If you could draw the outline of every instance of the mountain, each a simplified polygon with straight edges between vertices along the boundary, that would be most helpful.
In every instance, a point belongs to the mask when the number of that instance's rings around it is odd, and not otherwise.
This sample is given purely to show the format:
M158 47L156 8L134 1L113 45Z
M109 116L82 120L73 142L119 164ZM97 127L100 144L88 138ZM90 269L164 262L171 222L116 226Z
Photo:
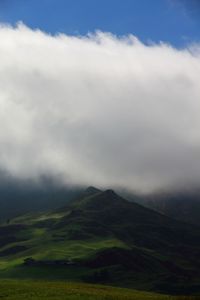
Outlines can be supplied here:
M73 200L67 202L65 206L55 210L47 212L27 214L12 219L0 226L0 278L28 278L65 279L125 286L140 289L171 293L179 293L183 294L200 292L198 281L200 277L200 259L199 255L200 247L200 227L180 222L135 203L130 202L122 198L112 190L103 191L90 187Z
M119 196L113 190L108 190L104 192L96 192L93 194L84 196L79 199L68 204L63 210L69 213L56 224L56 228L61 228L67 231L70 226L74 225L77 229L73 231L74 235L78 234L79 235L83 232L92 235L95 230L95 235L113 235L127 242L131 242L139 246L156 247L161 248L163 243L165 249L168 245L168 242L179 243L183 242L183 238L181 234L183 230L189 232L189 234L185 235L185 239L191 239L191 235L195 234L196 230L192 233L190 232L192 227L171 219L135 203L131 203ZM77 228L77 224L82 225Z

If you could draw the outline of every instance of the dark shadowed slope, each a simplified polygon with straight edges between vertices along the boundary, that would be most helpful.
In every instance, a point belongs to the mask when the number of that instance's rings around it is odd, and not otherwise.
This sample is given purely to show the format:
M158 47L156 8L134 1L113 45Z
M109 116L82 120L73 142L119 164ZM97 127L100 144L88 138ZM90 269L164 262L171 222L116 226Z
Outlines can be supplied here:
M99 234L103 236L108 235L114 235L128 243L129 242L142 246L152 248L165 248L169 246L172 247L178 244L191 244L200 245L200 241L196 238L199 234L199 228L181 223L174 220L135 203L128 202L111 190L108 190L104 192L95 192L94 194L88 195L71 202L66 208L69 213L55 224L56 228L62 228L72 226L72 224L79 224L80 230L92 235L94 230L96 235Z

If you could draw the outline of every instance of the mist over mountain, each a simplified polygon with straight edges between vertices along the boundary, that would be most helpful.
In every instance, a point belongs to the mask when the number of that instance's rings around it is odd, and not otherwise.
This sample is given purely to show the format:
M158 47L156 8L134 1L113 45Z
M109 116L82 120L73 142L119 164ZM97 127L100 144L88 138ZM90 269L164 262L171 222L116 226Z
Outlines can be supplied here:
M80 185L62 184L59 179L48 176L43 176L34 180L23 180L11 176L7 173L2 171L0 173L0 204L1 208L0 215L0 221L4 221L26 213L39 212L61 207L67 203L80 196L81 196L86 186ZM199 217L200 213L200 191L197 189L168 190L161 192L151 193L147 194L139 193L118 187L116 190L121 196L130 201L152 209L175 219L194 224L200 225ZM91 186L85 192L87 196L100 190Z
M68 201L74 198L81 192L83 188L79 186L65 185L64 186L55 178L50 177L46 176L41 177L34 181L32 180L24 180L13 177L9 175L5 172L1 171L0 176L0 204L1 208L0 213L0 221L12 218L25 213L31 213L35 211L45 211L49 209L58 207L64 205Z
M188 223L200 225L200 190L198 189L191 190L183 189L184 190L174 191L175 190L157 193L140 197L135 197L135 195L129 195L129 199L137 202L143 205L178 220L180 220Z

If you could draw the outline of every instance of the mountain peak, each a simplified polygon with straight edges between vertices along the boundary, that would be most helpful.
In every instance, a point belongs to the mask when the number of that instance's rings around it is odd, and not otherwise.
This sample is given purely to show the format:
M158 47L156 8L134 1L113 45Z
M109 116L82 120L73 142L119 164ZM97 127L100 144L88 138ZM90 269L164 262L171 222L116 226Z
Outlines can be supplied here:
M96 188L97 187L90 186L85 190L85 194L88 195L93 195L100 192L102 191Z

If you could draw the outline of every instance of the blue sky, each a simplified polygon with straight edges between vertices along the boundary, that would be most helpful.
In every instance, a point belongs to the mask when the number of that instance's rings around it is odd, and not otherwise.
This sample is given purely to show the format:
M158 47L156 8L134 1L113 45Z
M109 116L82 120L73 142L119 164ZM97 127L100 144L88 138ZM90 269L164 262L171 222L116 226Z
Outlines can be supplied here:
M198 41L200 36L200 18L198 18L199 0L119 0L0 0L0 21L14 24L18 21L22 21L27 25L33 28L38 28L51 33L63 32L71 35L78 34L84 34L98 30L107 31L117 35L134 34L145 42L149 40L156 42L162 41L170 43L178 47L181 47L189 43Z

